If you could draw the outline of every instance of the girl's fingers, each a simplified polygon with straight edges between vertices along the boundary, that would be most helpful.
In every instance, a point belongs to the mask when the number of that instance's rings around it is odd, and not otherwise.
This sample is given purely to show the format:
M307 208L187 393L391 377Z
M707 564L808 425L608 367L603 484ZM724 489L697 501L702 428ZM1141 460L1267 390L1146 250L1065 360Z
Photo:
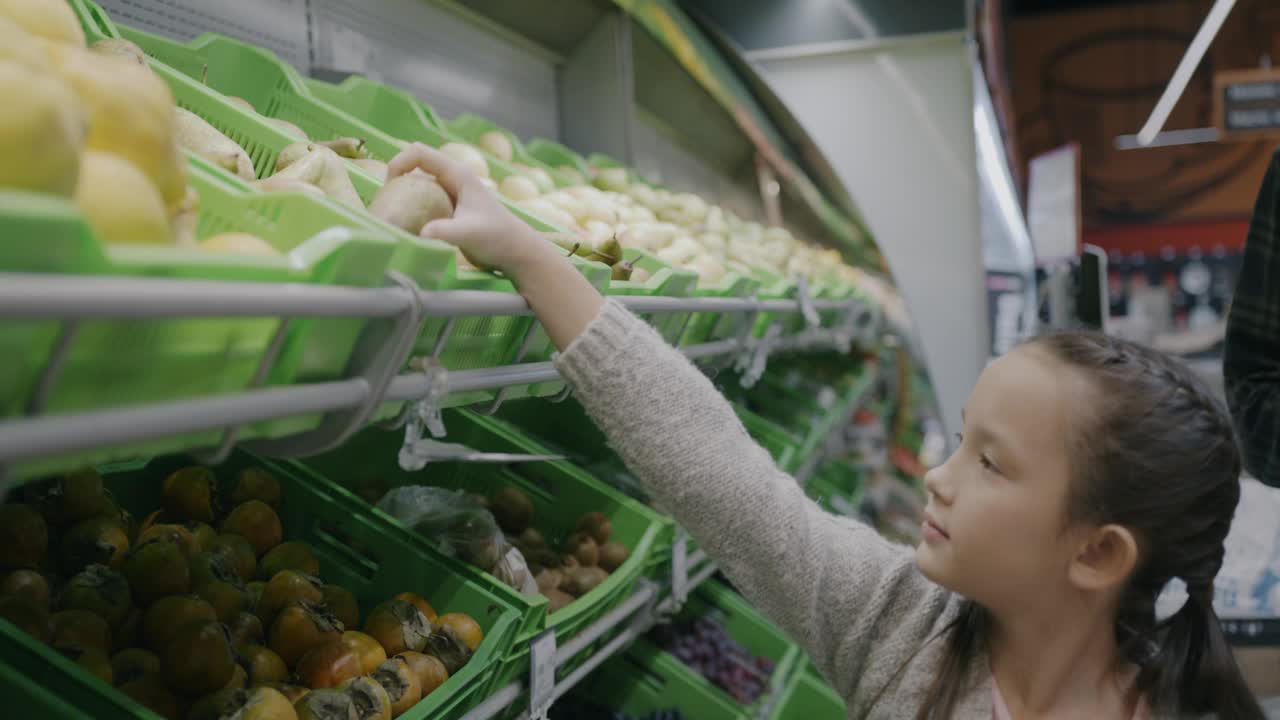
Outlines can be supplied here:
M388 178L394 178L405 174L415 169L420 169L435 176L437 180L448 193L456 198L470 174L462 165L443 153L422 143L416 142L406 148L388 163Z
M458 246L466 236L466 229L461 222L452 218L433 220L423 227L419 233L421 237L440 240Z

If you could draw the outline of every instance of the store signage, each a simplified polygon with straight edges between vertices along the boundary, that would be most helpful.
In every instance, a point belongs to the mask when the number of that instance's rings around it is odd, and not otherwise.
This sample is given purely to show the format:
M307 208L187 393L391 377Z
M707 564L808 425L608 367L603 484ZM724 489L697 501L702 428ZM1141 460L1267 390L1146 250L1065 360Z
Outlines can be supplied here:
M1254 137L1265 134L1280 134L1280 69L1257 69L1220 72L1215 75L1215 119L1224 140L1234 137Z

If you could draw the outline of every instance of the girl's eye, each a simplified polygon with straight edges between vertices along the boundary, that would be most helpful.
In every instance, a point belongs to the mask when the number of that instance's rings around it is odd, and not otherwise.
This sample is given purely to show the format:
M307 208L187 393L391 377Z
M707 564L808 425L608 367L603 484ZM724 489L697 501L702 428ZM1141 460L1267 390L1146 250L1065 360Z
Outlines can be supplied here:
M980 456L980 462L983 468L988 471L994 472L998 472L999 470L991 460L984 454Z

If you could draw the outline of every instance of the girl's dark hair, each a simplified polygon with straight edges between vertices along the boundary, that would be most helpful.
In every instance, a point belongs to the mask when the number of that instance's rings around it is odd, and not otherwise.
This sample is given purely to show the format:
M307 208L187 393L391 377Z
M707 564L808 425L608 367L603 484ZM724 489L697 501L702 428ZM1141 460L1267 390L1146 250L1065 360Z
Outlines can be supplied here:
M1095 332L1067 332L1038 338L1026 344L1083 373L1094 385L1088 410L1076 417L1069 449L1073 480L1068 496L1068 522L1121 525L1131 530L1139 542L1140 558L1122 596L1114 632L1124 657L1139 668L1135 687L1158 716L1209 713L1235 720L1260 720L1265 717L1240 672L1213 607L1213 582L1223 563L1224 544L1240 495L1241 458L1229 414L1205 383L1180 362L1142 346ZM970 672L969 661L986 640L986 610L968 601L948 631L943 664L916 718L950 718ZM1187 584L1189 599L1180 611L1163 621L1156 621L1155 604L1162 587L1175 576Z

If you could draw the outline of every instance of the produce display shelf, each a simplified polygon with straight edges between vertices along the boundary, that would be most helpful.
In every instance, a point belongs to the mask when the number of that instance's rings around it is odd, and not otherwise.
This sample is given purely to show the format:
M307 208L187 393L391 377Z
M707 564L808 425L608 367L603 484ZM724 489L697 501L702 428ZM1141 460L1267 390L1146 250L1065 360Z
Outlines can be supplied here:
M472 617L484 630L484 639L468 662L437 689L401 716L410 720L442 720L458 716L481 701L502 680L497 676L503 659L514 642L519 615L513 604L455 570L457 563L434 550L408 542L385 529L366 508L288 465L239 452L212 470L226 494L237 472L253 467L264 469L279 480L282 496L278 511L284 539L304 541L319 559L322 580L351 590L364 616L380 603L406 590L423 596L441 612L462 612ZM159 717L75 667L74 663L6 622L0 620L0 661L20 667L78 711L69 717L120 718L155 720ZM103 468L104 486L121 506L139 519L161 506L161 483L169 473L194 464L187 458L172 456L147 462Z
M327 414L315 431L285 438L254 440L254 447L272 455L296 456L328 449L370 421L384 403L439 404L447 395L560 380L551 362L531 362L435 375L418 371L401 374L425 318L484 318L496 315L530 316L531 310L520 296L478 291L422 291L407 284L394 287L367 288L144 278L97 277L92 284L75 275L0 273L0 319L6 322L50 321L77 322L119 318L139 319L264 317L277 319L359 318L376 322L387 331L362 333L344 378L183 399L59 414L36 413L0 422L0 466L27 477L69 467L33 466L28 462L45 457L216 430L224 431L223 440L251 424L317 413ZM743 313L798 313L797 302L726 298L679 298L634 296L617 300L639 314L687 313L702 310ZM806 330L770 344L768 350L832 348L848 342L848 335L839 331ZM682 348L687 356L697 359L761 351L761 340L735 339ZM55 352L40 373L39 386L56 389L64 366L62 352Z
M539 529L549 542L557 543L572 532L577 518L589 512L602 512L612 524L612 539L628 548L630 555L601 585L557 612L549 613L547 600L543 596L526 597L482 571L471 574L522 612L517 648L504 665L504 682L528 670L528 641L545 630L554 630L559 638L569 638L622 602L649 568L654 549L670 553L672 529L665 519L647 507L627 497L565 460L500 466L453 462L428 464L420 471L404 471L398 460L404 434L371 429L355 435L338 450L305 459L312 470L348 487L375 485L378 496L395 486L428 485L491 497L504 488L515 488L533 501L533 527ZM505 421L461 410L445 413L449 441L482 451L538 455L550 454L546 448ZM372 511L403 534L420 539L412 529L377 509Z
M131 39L149 53L151 67L169 86L179 106L200 116L247 151L259 178L272 174L280 151L300 139L270 121L275 117L295 124L315 140L358 137L376 159L388 160L407 144L405 138L390 136L378 127L315 98L295 69L264 49L210 32L186 44L113 23L91 0L78 0L85 11L80 16L90 34ZM416 237L363 211L384 182L350 163L347 172L363 206L354 210L369 224L399 242L388 269L402 273L426 289L466 289L517 294L510 281L490 273L458 268L455 248L439 241ZM453 341L437 359L450 369L467 369L520 361L522 355L537 359L550 357L551 346L544 333L526 346L520 340L534 329L529 319L512 316L463 321L450 328ZM610 273L608 266L573 256L570 261L597 289L607 289ZM415 346L415 355L429 355L445 323L426 323ZM540 232L560 231L502 197L502 201L513 213ZM423 128L424 136L408 136L438 145L447 140L438 130ZM491 173L498 180L514 172L509 166L491 159ZM554 394L560 386L525 388L515 394ZM474 402L491 398L490 393L474 393L455 402ZM246 100L254 110L231 101L230 95ZM397 408L385 408L383 415L395 414Z
M847 708L842 698L830 687L808 673L798 673L784 690L768 720L842 720L847 717Z

